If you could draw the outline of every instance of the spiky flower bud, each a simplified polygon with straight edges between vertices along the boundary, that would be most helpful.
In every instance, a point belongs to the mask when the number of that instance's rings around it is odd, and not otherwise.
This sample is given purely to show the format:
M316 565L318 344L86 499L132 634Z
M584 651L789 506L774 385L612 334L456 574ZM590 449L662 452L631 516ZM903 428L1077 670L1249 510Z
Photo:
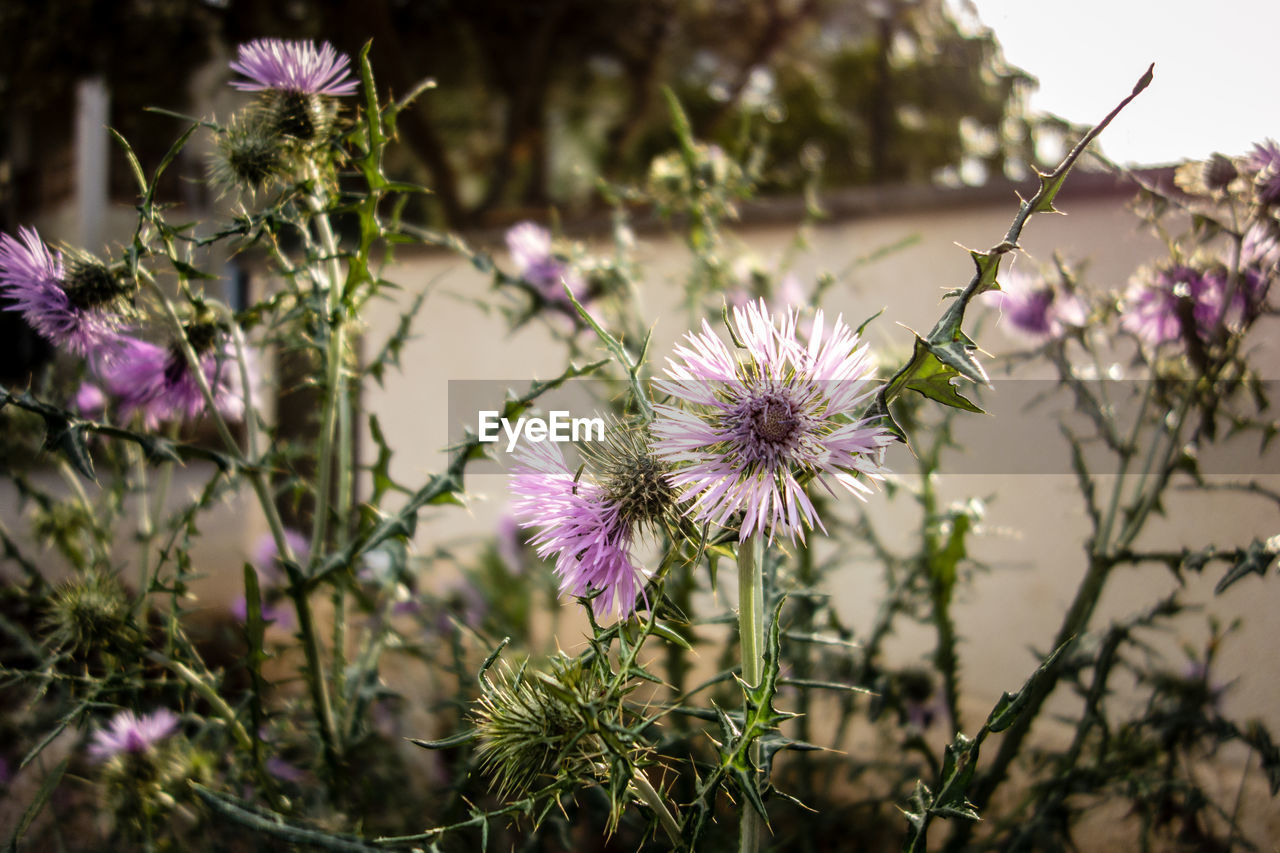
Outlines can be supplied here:
M317 143L328 137L332 130L337 116L337 103L331 98L314 93L279 90L268 90L262 94L254 114L257 121L261 121L278 134L306 145Z
M479 740L478 752L482 767L495 784L497 795L504 800L524 796L540 785L562 776L586 779L596 778L603 768L603 744L594 732L604 687L597 676L579 660L559 656L553 659L548 673L523 668L515 673L503 661L493 674L482 677L482 693L473 714Z
M616 506L619 519L629 527L656 531L674 517L673 512L677 504L677 495L666 479L671 467L654 456L650 448L650 438L647 429L631 427L615 422L607 428L604 441L587 445L584 452L591 461L594 475L612 504Z
M1238 175L1235 165L1231 159L1219 153L1214 153L1204 165L1203 177L1206 185L1210 190L1218 191L1225 190Z
M287 146L273 125L257 112L233 118L217 136L217 147L209 167L210 181L223 188L232 188L252 194L269 188L289 173L289 160Z
M51 597L47 606L45 621L49 642L53 648L70 650L78 654L86 654L94 650L117 651L135 646L139 635L130 620L130 604L127 594L114 574L101 570L93 569L62 584Z

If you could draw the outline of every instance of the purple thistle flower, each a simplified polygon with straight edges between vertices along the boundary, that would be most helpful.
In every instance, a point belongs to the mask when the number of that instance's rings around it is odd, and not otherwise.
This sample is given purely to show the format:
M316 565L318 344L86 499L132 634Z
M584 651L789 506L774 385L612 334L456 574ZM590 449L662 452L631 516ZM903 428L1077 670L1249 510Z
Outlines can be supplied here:
M1255 173L1254 185L1259 203L1265 205L1280 203L1280 146L1274 139L1268 139L1263 142L1255 144L1254 150L1248 155L1245 161L1246 168Z
M139 754L149 751L153 745L173 734L179 723L178 717L166 708L155 712L138 716L127 710L117 713L106 728L96 731L88 748L89 755L96 761L101 762L123 753Z
M506 232L505 240L514 265L520 278L537 289L548 302L567 303L562 281L568 284L576 298L580 298L582 283L580 275L563 259L554 254L550 232L535 223L526 221L515 225Z
M282 558L277 548L274 537L269 533L265 533L256 541L252 550L251 562L255 569L262 585L282 585L286 578L280 562ZM297 562L302 565L306 564L309 558L310 547L308 539L300 532L292 528L284 528L284 537Z
M350 60L347 55L337 52L331 44L324 42L318 49L313 41L287 41L279 39L259 39L239 46L237 60L230 63L230 69L251 79L231 81L231 86L242 91L259 91L276 90L290 93L341 96L353 95L358 89L359 81L350 78Z
M166 348L134 338L121 338L110 358L100 360L98 370L109 391L120 400L123 418L138 412L147 428L154 428L164 421L198 417L205 411L205 400L181 350L176 345ZM231 342L224 337L219 346L216 342L201 357L201 366L212 391L218 412L231 421L239 421L244 415L244 400L240 372Z
M890 432L869 419L856 420L856 413L876 391L869 381L875 365L856 334L838 317L827 332L822 311L817 311L807 345L796 339L796 313L788 310L776 326L763 300L733 312L733 329L744 350L745 359L725 345L704 320L702 333L688 333L687 344L674 350L681 363L668 359L667 379L655 383L662 391L699 408L693 413L660 403L653 426L655 456L680 468L667 477L671 485L683 492L681 499L693 501L687 512L698 520L728 527L740 511L740 541L758 532L803 539L805 527L825 529L801 482L812 476L825 485L824 474L860 498L872 490L858 475L878 481L888 472L881 466L882 450L894 439Z
M1010 271L1000 290L987 291L985 295L996 307L1001 317L1012 331L1031 340L1042 341L1061 336L1067 326L1084 327L1088 313L1087 307L1077 295L1057 290L1046 282L1039 286L1026 277Z
M555 556L561 592L584 598L598 591L592 607L597 615L604 616L616 608L623 619L632 613L646 576L630 557L633 531L625 519L620 502L611 498L608 488L570 472L559 449L549 441L522 445L516 452L517 465L513 468L509 482L513 498L512 513L522 525L539 529L529 542L543 560Z
M1260 221L1254 223L1243 235L1240 252L1241 266L1256 267L1268 276L1280 265L1280 232L1275 224L1269 221Z
M52 254L33 228L19 227L19 241L8 234L0 234L0 291L14 302L7 310L19 311L36 331L51 342L79 356L91 355L113 343L122 324L119 314L111 309L123 292L107 268L87 255L76 255L68 260L62 253Z
M84 418L95 418L100 416L104 413L106 406L106 398L102 390L96 385L90 382L82 382L77 391L72 402L73 409Z
M1208 271L1202 271L1186 264L1176 264L1158 271L1149 279L1144 273L1135 277L1125 295L1121 326L1151 346L1181 339L1183 335L1183 319L1189 307L1195 334L1206 340L1220 320L1235 321L1244 313L1247 303L1260 297L1265 292L1266 280L1255 271L1243 271L1231 297L1230 312L1223 311L1228 289L1228 274L1224 268L1218 267Z

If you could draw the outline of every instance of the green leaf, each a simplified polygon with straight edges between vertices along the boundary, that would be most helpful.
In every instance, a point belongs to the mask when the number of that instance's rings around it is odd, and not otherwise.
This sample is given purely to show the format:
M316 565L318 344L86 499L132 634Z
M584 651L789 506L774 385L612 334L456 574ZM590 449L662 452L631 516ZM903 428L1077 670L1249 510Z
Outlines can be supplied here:
M146 198L149 193L148 183L141 165L135 153L125 138L113 128L108 128L111 135L123 149L132 173L139 188L139 195Z
M406 738L413 744L425 749L432 750L449 749L472 742L478 737L478 730L470 729L442 739L432 740L425 740L413 738Z
M32 802L24 812L9 839L8 849L14 853L19 849L19 842L33 821L38 815L61 780L70 761L70 755L54 766L45 777Z
M1044 679L1057 660L1070 645L1074 642L1074 638L1064 643L1048 656L1028 679L1020 690L1013 694L1005 692L988 717L985 728L991 732L996 733L1003 731L1013 724L1037 688L1040 681Z
M910 372L904 384L905 388L915 391L929 398L948 406L980 414L985 412L959 393L954 381L962 376L955 367L944 363L925 340L917 336Z

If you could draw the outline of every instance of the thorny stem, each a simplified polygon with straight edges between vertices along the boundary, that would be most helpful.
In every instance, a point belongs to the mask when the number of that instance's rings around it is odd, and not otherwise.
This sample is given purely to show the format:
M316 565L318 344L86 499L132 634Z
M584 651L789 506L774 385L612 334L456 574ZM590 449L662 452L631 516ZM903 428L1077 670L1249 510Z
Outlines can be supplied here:
M186 335L181 321L172 302L154 279L147 275L146 281L154 291L165 314L175 332L177 342L187 362L189 371L204 399L207 411L228 451L242 466L264 512L278 552L288 563L296 564L296 557L285 535L284 526L263 473L256 465L248 465L224 418L219 411L198 357ZM306 589L291 582L288 592L297 612L300 634L309 671L307 679L316 715L325 756L331 775L336 775L338 763L334 724L327 683L320 668L320 645L314 630Z
M764 540L762 532L757 531L739 545L737 558L739 594L739 626L742 663L742 678L749 688L759 687L763 676L764 631L763 570ZM760 847L762 825L759 818L749 802L744 799L740 825L739 853L756 853ZM752 744L752 761L758 766L759 744Z

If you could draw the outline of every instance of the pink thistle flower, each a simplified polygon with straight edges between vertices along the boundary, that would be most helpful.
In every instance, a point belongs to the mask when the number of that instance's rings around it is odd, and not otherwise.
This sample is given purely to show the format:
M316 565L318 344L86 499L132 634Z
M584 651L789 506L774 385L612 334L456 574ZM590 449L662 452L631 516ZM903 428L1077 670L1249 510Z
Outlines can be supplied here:
M105 266L87 255L74 254L70 259L50 251L33 228L19 227L19 241L7 234L0 234L0 291L13 301L8 310L18 311L37 332L53 343L79 356L92 355L113 344L123 324L117 307L124 290Z
M679 362L668 359L667 379L656 383L660 390L695 407L692 413L664 403L655 406L654 455L678 468L667 479L691 504L685 512L698 520L725 527L737 523L742 541L757 532L803 539L805 528L823 527L803 483L812 477L825 486L827 477L860 498L872 490L865 480L880 480L887 472L881 465L883 449L894 440L890 432L873 421L855 417L876 391L870 379L875 367L866 347L840 317L827 329L822 311L816 311L807 344L796 339L797 313L788 309L776 326L763 300L733 312L732 330L743 351L729 349L704 320L702 333L688 333L688 344L675 349Z
M581 297L583 283L579 274L566 260L554 253L551 232L535 223L526 221L515 225L506 232L505 239L513 263L520 278L535 288L547 302L568 304L562 284L567 283L577 299Z
M96 731L88 749L90 756L96 761L101 762L123 753L135 754L148 752L157 743L173 734L179 723L178 717L167 709L161 709L153 713L139 716L128 710L117 713L106 728Z
M274 90L292 93L337 96L353 95L358 89L359 81L350 78L350 58L345 54L338 52L326 41L318 49L313 41L287 41L279 39L258 39L239 46L237 60L230 63L230 69L251 79L231 81L231 86L242 91L259 91Z
M1151 346L1183 339L1183 319L1188 309L1194 328L1189 331L1206 340L1220 320L1237 321L1251 301L1255 302L1265 294L1266 280L1254 270L1243 271L1234 289L1228 311L1223 311L1228 291L1228 276L1225 268L1217 267L1206 271L1184 264L1177 264L1159 269L1152 275L1139 274L1135 277L1125 295L1121 323L1123 328Z
M555 557L561 592L580 597L595 596L592 609L601 617L617 609L622 619L630 615L648 577L630 557L636 530L659 522L674 501L663 470L644 442L620 440L611 443L610 456L601 456L598 461L605 471L595 469L581 478L569 469L559 449L549 441L522 445L516 452L517 465L511 471L512 514L523 526L538 528L530 543L542 559Z
M1077 295L1056 289L1046 282L1039 285L1022 275L1010 272L1000 290L987 291L984 296L995 305L1001 317L1015 334L1036 342L1060 337L1068 326L1079 328L1085 325L1089 309Z
M153 429L164 421L198 418L205 410L205 400L182 352L176 345L166 348L134 338L121 338L110 358L101 359L98 370L107 388L121 402L121 414L127 418L138 412L147 428ZM201 368L212 391L217 410L227 419L238 422L244 415L244 399L240 372L231 342L223 337L220 346L217 342L200 357Z
M1254 149L1245 159L1245 167L1255 173L1254 185L1258 201L1263 205L1271 205L1280 202L1280 146L1274 139L1268 139L1255 145Z

